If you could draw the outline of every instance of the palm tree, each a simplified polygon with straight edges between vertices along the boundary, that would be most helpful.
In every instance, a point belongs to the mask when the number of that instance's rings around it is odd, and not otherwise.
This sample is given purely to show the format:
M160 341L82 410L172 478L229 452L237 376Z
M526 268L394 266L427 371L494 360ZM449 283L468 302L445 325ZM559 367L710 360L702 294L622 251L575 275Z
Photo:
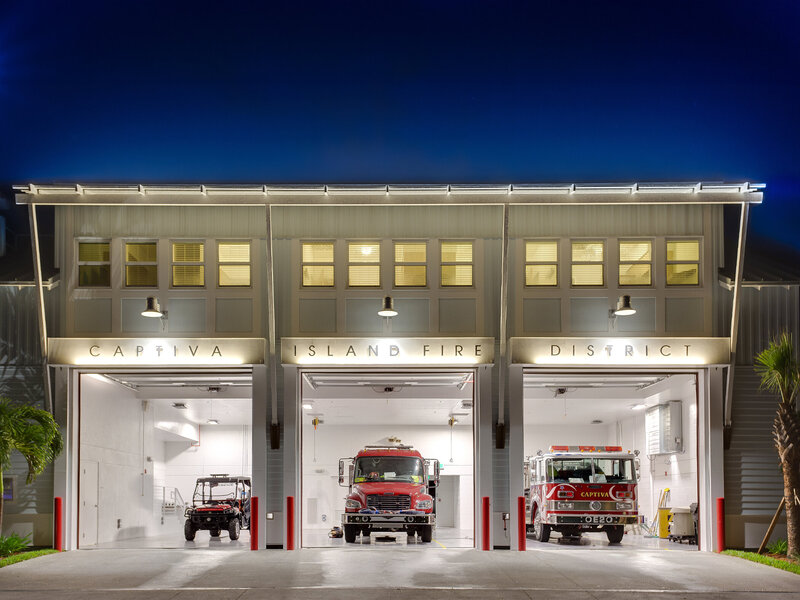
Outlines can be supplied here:
M27 405L14 402L7 398L0 398L0 526L2 522L3 505L2 496L3 489L2 475L10 466L11 455L14 450L19 451L27 461L28 469L26 484L31 483L63 449L63 440L59 429L52 415L46 411Z
M780 398L773 426L773 439L778 452L784 480L784 493L787 522L788 556L800 556L800 416L797 405L797 400L800 389L800 364L795 354L793 342L790 334L784 332L770 342L769 346L757 355L755 369L760 376L762 388L779 393Z

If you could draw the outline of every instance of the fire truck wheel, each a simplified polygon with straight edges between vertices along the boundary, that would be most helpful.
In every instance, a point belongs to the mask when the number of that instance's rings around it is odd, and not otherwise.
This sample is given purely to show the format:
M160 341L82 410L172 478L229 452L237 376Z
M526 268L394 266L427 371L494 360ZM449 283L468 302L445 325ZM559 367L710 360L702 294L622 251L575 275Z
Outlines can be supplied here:
M357 532L357 527L354 525L350 525L346 524L343 526L344 530L344 538L347 543L354 543L356 538Z
M544 542L548 542L550 537L550 526L541 522L541 514L537 506L536 508L534 517L533 530L534 538L539 541Z
M608 540L610 544L618 544L622 541L624 534L624 526L606 526L606 533Z
M196 531L190 519L187 519L185 523L184 530L185 539L188 541L193 541L195 537Z
M431 525L421 526L420 533L420 537L422 542L426 542L428 543L432 541L433 526Z

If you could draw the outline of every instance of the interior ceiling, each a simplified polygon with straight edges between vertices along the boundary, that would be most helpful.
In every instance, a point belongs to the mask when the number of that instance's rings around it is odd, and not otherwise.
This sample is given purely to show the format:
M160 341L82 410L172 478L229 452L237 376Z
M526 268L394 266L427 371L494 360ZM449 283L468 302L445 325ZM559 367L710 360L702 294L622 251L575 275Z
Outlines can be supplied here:
M635 412L634 406L651 406L673 399L694 399L694 374L632 374L618 375L596 374L543 374L525 373L524 378L524 424L547 425L590 425L595 419L603 422L595 425L604 426L631 417Z
M86 375L96 380L124 387L134 393L138 399L145 400L157 407L160 420L182 420L201 425L209 425L208 419L218 420L220 426L231 426L250 425L252 418L252 378L250 370L222 370L218 371L186 372L150 372L108 373L101 375ZM177 408L173 404L183 404L186 408Z
M308 372L303 374L302 382L303 422L309 425L314 417L320 418L325 425L374 425L385 424L435 426L446 426L452 416L457 420L456 426L472 425L473 387L473 372L426 372L388 373Z

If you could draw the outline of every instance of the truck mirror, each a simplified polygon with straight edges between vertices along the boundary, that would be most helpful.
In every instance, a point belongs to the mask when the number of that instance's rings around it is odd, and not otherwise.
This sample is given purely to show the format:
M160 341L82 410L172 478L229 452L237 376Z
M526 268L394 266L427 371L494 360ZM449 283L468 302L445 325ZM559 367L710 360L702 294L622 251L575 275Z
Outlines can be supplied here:
M640 466L640 460L638 457L634 459L635 468L636 482L640 481L641 477Z
M428 485L438 486L440 478L440 464L438 459L424 459L425 465L426 475L426 479L428 479ZM433 465L433 482L430 481L430 466Z
M338 472L338 482L340 486L344 486L344 459L339 459Z

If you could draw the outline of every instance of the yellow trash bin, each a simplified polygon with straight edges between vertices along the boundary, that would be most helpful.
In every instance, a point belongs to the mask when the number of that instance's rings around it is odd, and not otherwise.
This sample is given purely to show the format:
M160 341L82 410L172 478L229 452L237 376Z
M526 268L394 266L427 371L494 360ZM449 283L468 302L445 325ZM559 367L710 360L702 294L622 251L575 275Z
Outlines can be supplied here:
M667 507L658 507L658 537L666 539L669 537L669 524L672 518L671 508Z

